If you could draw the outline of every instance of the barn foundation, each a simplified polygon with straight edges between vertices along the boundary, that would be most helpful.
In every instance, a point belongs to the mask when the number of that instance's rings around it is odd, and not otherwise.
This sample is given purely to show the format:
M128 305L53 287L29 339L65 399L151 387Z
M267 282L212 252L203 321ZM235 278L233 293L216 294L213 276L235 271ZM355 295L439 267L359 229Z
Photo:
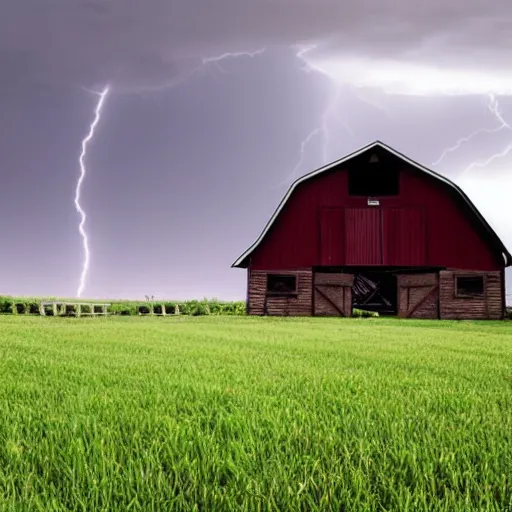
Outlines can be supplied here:
M350 317L354 308L375 312L384 315L415 319L504 319L503 297L504 285L503 273L499 272L452 269L414 268L401 269L365 267L337 269L321 268L280 271L249 270L247 313L253 315L284 316L327 316Z

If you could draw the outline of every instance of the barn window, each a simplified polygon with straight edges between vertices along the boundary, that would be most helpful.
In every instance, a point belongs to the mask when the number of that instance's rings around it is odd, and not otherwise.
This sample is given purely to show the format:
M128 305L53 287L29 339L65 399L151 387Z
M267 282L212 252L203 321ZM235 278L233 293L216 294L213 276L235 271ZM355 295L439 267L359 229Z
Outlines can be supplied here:
M272 274L267 276L267 293L277 295L293 295L297 293L297 277L294 275L276 275Z
M399 194L399 171L392 166L384 165L378 162L370 162L362 167L357 166L349 170L348 175L348 181L349 195L354 196L376 197L381 196L393 196Z
M456 297L480 297L484 295L484 276L456 276Z

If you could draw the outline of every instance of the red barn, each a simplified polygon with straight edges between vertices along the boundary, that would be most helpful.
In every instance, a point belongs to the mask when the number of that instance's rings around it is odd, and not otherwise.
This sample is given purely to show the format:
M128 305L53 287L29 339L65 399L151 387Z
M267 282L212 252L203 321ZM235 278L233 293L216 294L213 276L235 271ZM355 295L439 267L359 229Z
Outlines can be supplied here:
M350 316L354 307L402 317L456 319L502 319L505 311L504 269L511 264L512 257L494 231L459 187L446 178L426 168L380 142L375 142L335 162L302 177L292 185L256 242L238 258L232 267L248 268L247 312L256 315L295 315Z

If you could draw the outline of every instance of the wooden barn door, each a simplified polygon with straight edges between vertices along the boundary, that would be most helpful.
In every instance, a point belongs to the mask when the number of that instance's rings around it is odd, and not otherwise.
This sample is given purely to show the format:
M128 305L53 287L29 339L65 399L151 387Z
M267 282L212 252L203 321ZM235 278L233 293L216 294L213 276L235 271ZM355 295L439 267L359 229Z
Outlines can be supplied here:
M352 274L333 273L322 273L316 272L314 278L314 316L342 316L349 317L352 313L352 288L354 277Z
M426 221L426 216L423 208L413 207L403 207L399 208L386 208L382 209L383 264L394 266L426 266L427 252Z
M402 318L412 318L435 319L439 318L439 276L435 273L429 273L425 274L405 275L398 275L398 316Z
M341 208L322 208L320 212L320 253L322 266L336 266L343 265L344 261L344 210Z
M345 264L350 265L382 265L382 243L381 214L380 209L366 208L347 208L345 212Z

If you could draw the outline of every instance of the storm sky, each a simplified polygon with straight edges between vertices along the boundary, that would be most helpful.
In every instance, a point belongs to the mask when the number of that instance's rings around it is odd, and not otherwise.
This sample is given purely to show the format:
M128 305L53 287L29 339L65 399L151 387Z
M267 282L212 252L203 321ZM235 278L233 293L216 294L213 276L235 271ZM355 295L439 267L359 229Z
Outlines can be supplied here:
M512 8L510 0L484 1L350 0L3 0L0 10L0 189L2 294L75 296L82 267L83 252L74 200L82 138L87 134L98 98L94 92L110 86L94 139L88 147L81 203L86 212L91 258L84 297L142 298L146 295L179 299L209 297L244 299L246 272L229 266L257 237L291 183L301 175L378 139L460 184L511 251L512 245L511 200L512 176Z

